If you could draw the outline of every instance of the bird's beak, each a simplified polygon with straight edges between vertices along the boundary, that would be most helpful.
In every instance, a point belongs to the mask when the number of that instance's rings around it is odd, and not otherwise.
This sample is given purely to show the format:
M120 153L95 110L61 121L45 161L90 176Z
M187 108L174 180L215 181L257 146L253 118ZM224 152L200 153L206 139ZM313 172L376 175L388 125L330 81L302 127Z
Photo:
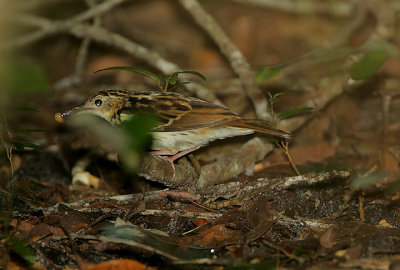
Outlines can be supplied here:
M64 119L68 117L71 115L72 110L68 110L70 111L59 113L61 112L59 112L54 115L55 121L59 122L57 123L62 123L66 120Z
M79 113L80 112L85 110L82 105L80 106L74 107L74 108L69 110L65 112L59 112L55 114L55 120L60 123L63 123L65 120L66 119L74 115Z

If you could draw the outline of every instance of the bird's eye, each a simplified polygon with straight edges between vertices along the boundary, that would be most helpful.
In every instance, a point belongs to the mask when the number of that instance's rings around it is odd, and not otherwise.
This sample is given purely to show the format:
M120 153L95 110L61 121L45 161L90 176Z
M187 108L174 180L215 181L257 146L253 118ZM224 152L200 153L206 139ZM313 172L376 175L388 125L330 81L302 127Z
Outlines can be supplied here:
M96 100L95 100L94 104L98 107L100 107L102 104L102 100L98 99Z

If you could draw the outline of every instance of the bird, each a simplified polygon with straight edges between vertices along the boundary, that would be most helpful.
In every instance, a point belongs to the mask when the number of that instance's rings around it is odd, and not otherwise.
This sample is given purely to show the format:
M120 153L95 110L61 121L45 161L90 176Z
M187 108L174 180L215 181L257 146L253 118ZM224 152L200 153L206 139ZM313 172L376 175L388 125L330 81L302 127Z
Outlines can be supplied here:
M226 107L208 102L194 97L189 97L173 92L138 91L116 90L102 90L77 107L62 113L58 113L54 116L58 122L63 122L68 116L86 113L98 116L113 125L117 126L137 114L143 112L150 112L155 114L157 118L156 126L151 131L152 137L151 154L163 157L173 165L175 160L200 148L215 140L255 133L260 133L286 139L291 138L291 133L271 126L267 121L256 119L244 119Z

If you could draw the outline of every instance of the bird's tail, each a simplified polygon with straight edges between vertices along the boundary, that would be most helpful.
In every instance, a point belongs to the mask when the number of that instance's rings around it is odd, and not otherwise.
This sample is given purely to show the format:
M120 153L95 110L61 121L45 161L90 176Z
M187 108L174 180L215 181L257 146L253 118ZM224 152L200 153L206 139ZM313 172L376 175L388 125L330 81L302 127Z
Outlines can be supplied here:
M289 132L274 128L267 122L263 120L254 119L241 119L230 122L229 121L229 126L238 128L249 129L253 130L257 132L263 133L287 139L291 139L291 133Z

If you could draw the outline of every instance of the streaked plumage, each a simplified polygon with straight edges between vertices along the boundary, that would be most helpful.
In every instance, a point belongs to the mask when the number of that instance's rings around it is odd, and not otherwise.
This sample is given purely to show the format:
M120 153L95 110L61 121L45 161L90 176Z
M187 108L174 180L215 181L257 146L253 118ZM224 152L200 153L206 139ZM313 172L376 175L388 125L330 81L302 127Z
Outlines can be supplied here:
M90 113L100 117L115 125L117 125L136 113L144 111L155 113L158 117L159 121L153 132L153 144L151 148L156 151L160 151L161 155L174 155L182 151L189 152L185 150L195 149L215 140L235 136L249 134L257 132L289 139L290 133L271 127L267 122L260 120L253 120L243 119L235 113L225 107L207 102L196 98L186 97L176 93L166 92L134 92L119 90L108 90L106 91L101 91L89 99L83 104L62 115L66 116L71 113Z

